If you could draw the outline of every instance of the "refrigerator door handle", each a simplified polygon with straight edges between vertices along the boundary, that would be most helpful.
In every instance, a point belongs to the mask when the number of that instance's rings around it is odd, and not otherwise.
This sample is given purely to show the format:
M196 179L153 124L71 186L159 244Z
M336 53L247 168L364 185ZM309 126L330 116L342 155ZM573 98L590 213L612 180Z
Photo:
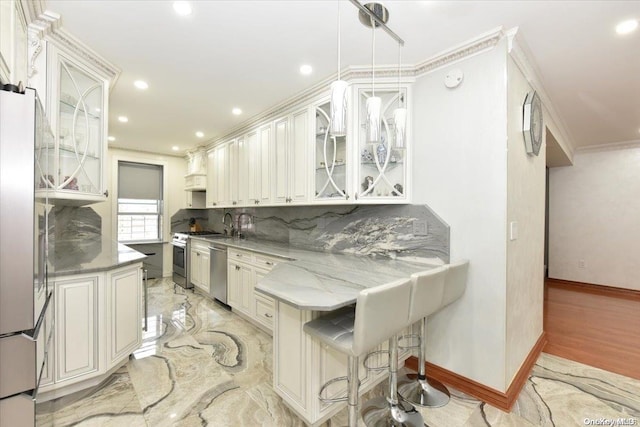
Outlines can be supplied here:
M28 339L32 341L37 341L38 337L41 327L45 320L46 315L48 306L52 298L52 290L47 296L47 298L44 304L37 322L35 327L33 329L21 332L21 335Z

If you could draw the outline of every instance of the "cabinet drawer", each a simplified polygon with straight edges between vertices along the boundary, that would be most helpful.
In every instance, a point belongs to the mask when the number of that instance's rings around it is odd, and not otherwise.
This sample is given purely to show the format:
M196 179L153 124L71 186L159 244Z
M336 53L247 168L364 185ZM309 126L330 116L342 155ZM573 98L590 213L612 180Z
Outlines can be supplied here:
M281 259L260 254L256 254L254 259L254 263L256 267L258 267L269 270L273 268L277 264L282 261Z
M229 248L228 250L228 254L229 260L241 261L246 262L253 262L254 257L253 253L238 250Z
M262 294L256 292L254 293L255 309L255 319L262 324L270 329L274 328L273 327L274 304L274 300Z
M190 244L192 249L197 250L203 252L207 252L208 254L209 248L209 243L201 240L195 239L190 239Z

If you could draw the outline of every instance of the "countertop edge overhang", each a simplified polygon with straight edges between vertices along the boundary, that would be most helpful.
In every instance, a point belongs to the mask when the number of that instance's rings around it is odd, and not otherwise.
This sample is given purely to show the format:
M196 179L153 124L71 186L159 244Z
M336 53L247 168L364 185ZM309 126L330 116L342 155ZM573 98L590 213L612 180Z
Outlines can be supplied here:
M358 295L361 290L409 277L414 273L435 268L442 265L442 261L436 259L422 262L408 261L382 257L362 256L350 254L310 251L275 242L199 237L194 236L190 238L280 258L284 260L278 264L255 285L255 290L299 309L317 311L332 311L355 303Z

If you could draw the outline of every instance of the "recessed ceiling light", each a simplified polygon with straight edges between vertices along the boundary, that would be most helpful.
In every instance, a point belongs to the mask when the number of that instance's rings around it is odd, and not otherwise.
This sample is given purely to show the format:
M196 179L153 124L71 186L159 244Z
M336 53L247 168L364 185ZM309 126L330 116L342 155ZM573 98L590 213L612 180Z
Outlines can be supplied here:
M312 73L313 69L310 65L305 64L300 67L300 73L304 75L308 75Z
M237 115L238 115L242 114L242 110L239 108L236 107L232 109L232 114Z
M172 149L174 151L178 151L179 149L179 147L177 146L173 146Z
M112 142L116 140L117 139L113 136L108 136L108 141Z
M141 80L137 80L134 82L134 86L139 89L143 90L148 89L148 85L147 82Z
M639 23L637 19L629 19L631 20L626 20L619 23L616 27L616 32L621 35L627 34L632 32L638 28Z
M196 137L201 138L205 137L204 136L204 133L200 131L196 131L198 132L195 132Z
M128 117L124 116L120 116L118 117L118 121L119 121L123 123L127 123L128 121Z
M174 11L179 15L182 16L186 16L191 14L192 13L192 9L190 4L186 1L174 1L173 6Z

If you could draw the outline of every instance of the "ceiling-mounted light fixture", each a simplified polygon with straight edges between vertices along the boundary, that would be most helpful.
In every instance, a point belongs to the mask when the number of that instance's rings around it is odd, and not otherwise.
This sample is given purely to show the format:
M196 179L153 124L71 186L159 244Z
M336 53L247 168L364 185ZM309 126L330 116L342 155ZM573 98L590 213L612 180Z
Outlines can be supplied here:
M338 16L337 49L337 63L338 71L337 80L331 84L330 115L330 134L335 137L346 136L347 101L347 96L348 82L341 80L341 65L340 61L341 51L341 26L340 1L338 1Z
M370 21L370 25L372 29L372 94L366 101L366 118L367 142L372 143L376 143L380 141L381 131L381 98L376 96L375 91L375 31L377 24L371 16ZM373 9L377 9L376 8L376 4L367 4L366 7L373 6ZM377 5L381 7L385 10L381 5Z

